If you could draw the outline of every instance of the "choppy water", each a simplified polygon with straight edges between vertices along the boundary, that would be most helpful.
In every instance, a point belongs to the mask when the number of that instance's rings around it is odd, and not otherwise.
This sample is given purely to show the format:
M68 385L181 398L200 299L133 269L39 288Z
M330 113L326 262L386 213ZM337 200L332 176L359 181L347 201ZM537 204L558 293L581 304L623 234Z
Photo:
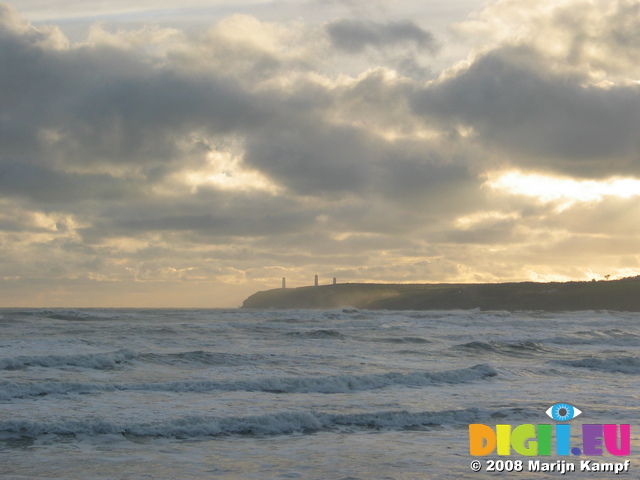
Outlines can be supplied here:
M462 311L414 312L377 312L346 309L331 311L154 310L0 310L0 474L1 478L128 479L437 479L490 477L471 472L467 429L470 423L552 423L543 412L555 402L568 402L582 410L584 423L631 423L632 432L631 478L640 478L640 329L637 314L608 312L530 313ZM557 474L501 474L506 478L557 478Z

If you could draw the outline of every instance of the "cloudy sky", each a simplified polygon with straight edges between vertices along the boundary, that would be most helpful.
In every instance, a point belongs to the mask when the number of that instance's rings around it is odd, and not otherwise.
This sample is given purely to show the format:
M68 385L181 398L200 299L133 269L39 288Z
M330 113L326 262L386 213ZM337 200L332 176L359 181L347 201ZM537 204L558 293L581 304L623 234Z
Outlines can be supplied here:
M18 0L0 4L0 306L195 307L236 307L253 291L279 287L283 276L291 287L311 284L316 272L322 281L367 282L474 282L584 280L640 274L640 2L632 0L430 0L186 0L96 1Z

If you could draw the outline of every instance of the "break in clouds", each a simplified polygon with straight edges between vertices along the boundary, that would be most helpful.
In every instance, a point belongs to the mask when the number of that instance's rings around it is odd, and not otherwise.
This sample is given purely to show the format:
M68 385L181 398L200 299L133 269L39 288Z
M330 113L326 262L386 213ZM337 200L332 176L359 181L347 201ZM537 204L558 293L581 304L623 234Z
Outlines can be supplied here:
M195 29L148 24L118 28L95 23L81 40L70 40L55 24L33 24L8 3L0 5L0 277L3 305L154 306L235 306L255 290L276 287L285 275L290 286L309 284L314 274L343 281L464 282L586 279L635 275L640 268L637 256L640 160L640 66L640 2L630 1L532 2L505 0L490 4L437 36L429 26L429 16L399 19L380 9L368 15L348 14L325 21L271 21L247 14L232 14Z

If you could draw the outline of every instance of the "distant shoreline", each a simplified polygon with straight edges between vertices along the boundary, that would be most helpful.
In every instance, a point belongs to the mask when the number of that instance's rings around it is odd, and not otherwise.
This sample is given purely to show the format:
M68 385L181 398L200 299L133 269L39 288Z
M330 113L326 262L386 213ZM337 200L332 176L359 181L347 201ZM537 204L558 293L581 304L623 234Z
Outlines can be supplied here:
M292 288L281 288L258 292L247 298L241 308L262 309L327 309L348 307L376 310L445 310L449 309L520 310L570 311L589 310L606 310L640 312L640 276L618 280L591 282L556 282L542 283L532 282L485 284L384 284L350 283Z

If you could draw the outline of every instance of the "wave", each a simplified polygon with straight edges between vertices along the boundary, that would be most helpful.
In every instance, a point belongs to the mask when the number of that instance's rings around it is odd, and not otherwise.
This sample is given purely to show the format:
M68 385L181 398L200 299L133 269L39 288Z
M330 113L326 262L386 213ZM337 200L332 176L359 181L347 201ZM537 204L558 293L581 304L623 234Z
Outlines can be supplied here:
M140 360L158 364L173 365L216 365L235 366L249 364L258 361L263 361L263 357L258 355L246 355L230 353L214 352L210 352L200 350L194 351L161 354L155 353L146 353L140 355Z
M474 352L495 353L511 356L520 356L529 355L535 353L547 354L556 351L539 342L528 341L511 343L505 342L488 342L474 341L465 344L455 345L453 348L457 350L466 350Z
M79 393L82 394L98 392L110 392L123 389L116 385L110 384L93 384L89 383L57 382L50 381L46 382L20 383L6 381L0 383L0 401L4 401L17 398L40 396L59 394Z
M379 389L391 386L425 386L441 384L455 384L471 382L497 376L497 371L488 364L479 364L468 368L431 372L427 371L406 373L394 372L358 376L348 375L317 377L278 377L266 378L253 381L243 381L225 382L205 380L133 384L95 384L47 382L21 384L12 382L0 383L0 400L52 394L85 393L119 391L138 391L181 392L241 391L275 393L311 393L332 394Z
M137 353L128 349L121 349L114 352L93 354L61 355L27 356L20 356L0 359L0 370L16 370L34 366L51 367L73 366L96 369L111 369L116 367L138 357Z
M260 355L247 355L221 352L193 351L170 353L145 353L141 354L129 349L121 349L113 352L90 354L30 356L19 356L0 359L0 370L17 370L35 366L46 367L57 367L74 366L95 369L112 369L136 359L144 362L167 365L189 365L200 366L205 365L209 366L213 365L236 366L266 361L265 357Z
M95 310L91 309L85 310L63 309L42 309L38 310L30 310L16 313L24 314L41 318L45 318L57 320L76 321L103 320L111 320L123 317L123 313L119 311L101 310Z
M126 436L141 436L187 438L233 435L244 435L263 436L338 430L402 430L447 425L467 424L475 421L482 416L480 411L475 408L457 410L413 412L403 410L353 414L331 414L313 411L283 412L256 416L232 417L189 416L156 423L149 422L128 424L94 418L79 420L63 420L55 422L41 422L26 420L0 420L0 434L33 437L50 434L59 435L85 435L118 434Z
M541 340L541 342L565 345L579 345L600 344L622 346L640 346L640 336L624 330L618 329L609 329L605 330L596 330L580 331L565 335L558 336L547 339Z
M384 343L399 344L426 344L433 343L432 341L425 339L421 337L409 336L403 337L395 337L373 338L368 338L364 341Z
M344 375L324 377L274 377L251 381L222 382L208 381L191 381L149 384L137 386L141 390L155 390L185 392L200 392L216 390L233 391L259 391L273 393L321 393L330 394L379 389L391 386L426 386L439 383L466 383L497 375L497 371L487 364L480 364L469 368L436 372L427 371L406 373L394 372L358 376L354 375Z
M629 374L640 374L640 358L627 356L623 356L619 357L599 358L591 357L568 361L560 361L556 363L563 365L580 368L587 368L595 370L616 373L614 372Z
M307 338L323 339L326 338L341 338L345 336L338 331L330 329L320 329L307 332L291 332L284 334L288 336Z

